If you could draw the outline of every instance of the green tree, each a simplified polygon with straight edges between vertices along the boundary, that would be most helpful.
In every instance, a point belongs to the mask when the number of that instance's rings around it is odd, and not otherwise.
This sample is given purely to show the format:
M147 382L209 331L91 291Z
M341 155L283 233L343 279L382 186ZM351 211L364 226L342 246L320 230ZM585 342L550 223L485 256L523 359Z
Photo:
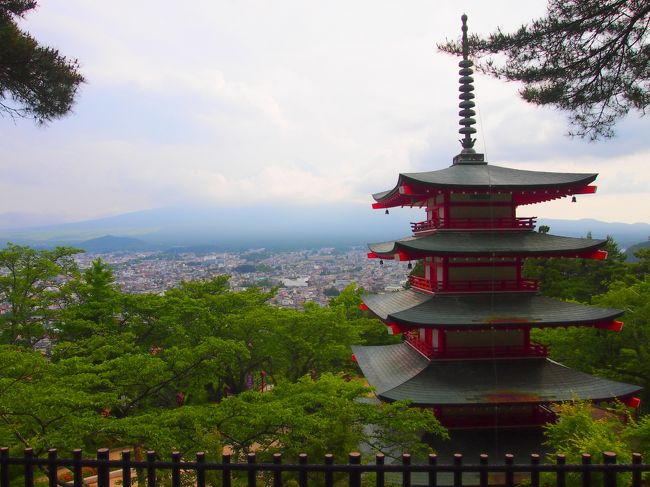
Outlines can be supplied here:
M589 303L592 297L606 292L612 283L621 279L626 272L625 254L619 250L618 245L609 235L604 249L608 254L607 259L603 261L588 259L527 259L524 268L524 277L539 280L542 294L549 296L563 299Z
M621 332L588 328L550 329L538 331L534 336L537 340L550 346L551 357L568 366L590 373L640 385L645 388L641 393L642 407L646 408L650 398L648 391L650 387L650 277L646 276L644 280L631 284L620 282L613 284L608 292L593 299L593 304L604 307L621 309L626 311L621 319L625 323Z
M557 405L559 417L556 422L547 424L545 429L546 445L551 448L552 453L549 457L549 461L553 462L555 454L561 453L566 456L567 463L574 464L580 464L582 453L588 453L593 457L594 463L602 461L602 452L608 451L616 453L621 462L630 462L633 453L638 451L639 443L636 439L641 431L624 408L620 405L608 410L600 410L600 414L594 414L593 406L588 402L576 401ZM567 486L583 486L579 473L568 473ZM602 474L594 472L592 476L592 485L602 485ZM630 481L629 474L619 474L618 479L621 485L629 485ZM549 484L554 481L550 475L546 475ZM647 429L646 423L644 419L644 429Z
M342 290L338 296L330 300L329 307L342 309L350 323L357 331L359 338L358 344L371 345L382 345L399 343L402 340L397 336L389 335L386 326L379 319L372 317L371 313L361 309L362 299L361 297L366 291L355 283L352 283Z
M38 250L28 247L9 244L0 251L0 301L8 304L8 311L0 315L0 340L4 343L8 343L34 347L50 332L52 322L56 318L70 293L69 283L78 276L78 269L73 257L82 250L65 247L58 247L53 250Z
M84 80L82 75L78 72L79 66L77 60L70 60L63 56L54 48L40 46L36 40L17 26L16 19L22 17L37 6L36 0L0 0L0 112L15 117L32 117L37 123L42 124L62 116L70 111L79 86Z
M92 432L98 429L97 423L102 420L101 409L110 404L111 398L103 389L102 380L96 375L93 367L79 362L56 364L49 361L39 353L9 345L2 345L0 349L0 440L5 445L13 445L16 451L26 447L34 448L35 454L40 454L52 447L68 450L84 445L93 445Z
M646 0L549 0L546 16L522 26L514 33L504 33L500 29L485 38L471 36L469 40L471 54L480 57L488 56L488 60L480 66L485 72L502 79L521 82L524 86L520 93L525 101L539 105L548 105L569 113L570 134L595 140L602 137L612 137L614 124L632 109L643 114L650 104L650 49L647 33L650 22L650 2ZM443 51L461 53L461 46L456 41L439 46Z
M349 382L330 374L326 374L316 380L305 377L294 383L282 383L267 393L249 392L224 400L217 408L217 426L224 442L231 445L238 457L254 450L262 457L267 458L271 453L281 452L289 458L294 458L299 453L307 453L311 459L320 459L327 453L335 454L335 461L345 461L347 453L358 449L360 444L365 444L376 451L383 451L389 455L397 450L415 452L428 451L429 447L420 441L420 433L426 431L435 436L446 438L448 434L429 410L408 407L406 403L378 404L363 400L371 391L356 380Z
M58 317L57 338L64 341L76 341L82 338L87 338L100 334L114 334L117 330L118 316L123 309L123 296L116 286L112 270L108 264L100 259L96 259L92 262L90 267L84 271L80 279L76 279L69 284L70 294L66 297L68 302Z

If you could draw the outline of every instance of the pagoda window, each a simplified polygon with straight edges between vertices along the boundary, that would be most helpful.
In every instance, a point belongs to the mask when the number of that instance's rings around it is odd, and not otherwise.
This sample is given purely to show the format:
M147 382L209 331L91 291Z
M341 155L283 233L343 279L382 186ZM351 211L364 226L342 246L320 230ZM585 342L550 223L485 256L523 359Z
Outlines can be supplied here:
M502 218L512 218L512 208L509 206L455 206L451 205L449 210L450 210L450 219L460 219L483 218L491 219Z
M496 266L492 267L478 266L464 266L460 267L452 266L449 270L449 280L450 284L456 281L481 281L504 280L508 280L515 281L517 278L517 270L516 266Z
M447 331L446 343L448 350L463 348L507 347L520 348L524 349L525 343L525 334L523 330L518 329L512 330L498 330L476 331Z

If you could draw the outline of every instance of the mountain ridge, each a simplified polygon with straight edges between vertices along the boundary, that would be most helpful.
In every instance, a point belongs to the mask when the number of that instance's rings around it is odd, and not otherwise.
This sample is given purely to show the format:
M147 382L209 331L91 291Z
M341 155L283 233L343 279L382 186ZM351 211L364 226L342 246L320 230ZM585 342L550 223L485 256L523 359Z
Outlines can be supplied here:
M88 246L92 248L107 246L111 248L123 244L127 249L162 248L196 245L215 245L223 248L240 247L283 247L300 248L316 246L363 245L369 242L384 241L402 237L410 233L409 222L423 220L423 211L418 209L404 209L392 211L387 215L382 211L372 210L366 205L352 204L339 205L232 207L175 207L150 209L78 222L42 225L11 230L0 230L0 236L4 241L37 246L66 245ZM650 233L650 223L635 223L605 222L594 219L567 220L539 218L537 224L550 226L550 234L583 237L590 233L595 238L613 237L622 249L647 240ZM110 238L126 240L110 242Z

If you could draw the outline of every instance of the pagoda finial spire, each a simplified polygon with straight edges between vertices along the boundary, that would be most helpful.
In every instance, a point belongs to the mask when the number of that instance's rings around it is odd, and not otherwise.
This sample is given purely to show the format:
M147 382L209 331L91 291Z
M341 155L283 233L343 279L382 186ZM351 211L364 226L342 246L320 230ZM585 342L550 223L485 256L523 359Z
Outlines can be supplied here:
M462 116L458 124L462 126L458 132L465 137L459 141L463 148L460 154L454 157L454 164L458 164L467 163L471 164L484 163L484 159L483 154L477 154L473 147L476 140L471 136L477 132L473 126L477 121L472 117L476 114L474 110L475 104L472 100L475 99L473 81L473 63L469 58L469 45L467 33L468 29L467 24L467 15L463 14L461 18L462 22L462 53L463 59L459 63L459 76L460 90L459 116Z

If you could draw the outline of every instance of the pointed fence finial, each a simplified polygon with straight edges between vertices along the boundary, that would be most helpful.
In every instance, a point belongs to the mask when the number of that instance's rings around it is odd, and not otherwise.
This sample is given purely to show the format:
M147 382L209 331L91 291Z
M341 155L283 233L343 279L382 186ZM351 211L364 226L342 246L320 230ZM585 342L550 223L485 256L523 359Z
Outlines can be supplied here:
M484 159L483 154L477 154L473 147L476 140L471 136L477 132L474 126L477 121L473 118L476 113L474 110L475 104L473 100L475 98L473 82L473 63L469 58L469 45L467 33L467 15L463 14L461 18L462 22L462 53L463 59L459 63L460 68L459 73L460 92L459 115L461 118L459 122L460 127L459 132L463 137L460 141L462 148L461 153L454 158L454 164L465 163L476 164L484 163Z

